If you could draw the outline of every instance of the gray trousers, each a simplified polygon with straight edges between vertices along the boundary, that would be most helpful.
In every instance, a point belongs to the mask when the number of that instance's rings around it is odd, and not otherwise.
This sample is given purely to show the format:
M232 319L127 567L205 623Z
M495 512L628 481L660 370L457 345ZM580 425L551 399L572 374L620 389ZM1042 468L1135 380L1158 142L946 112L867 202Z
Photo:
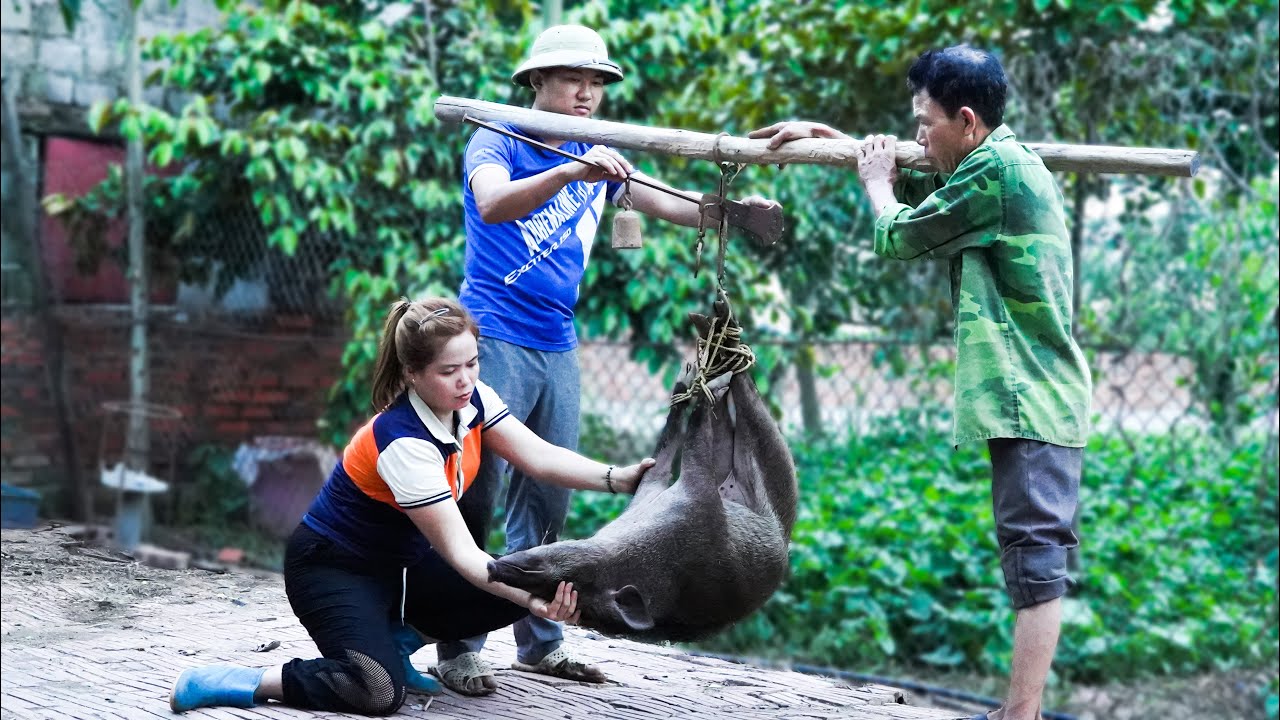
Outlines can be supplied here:
M491 386L506 403L511 413L547 442L576 451L579 439L580 377L577 350L554 352L533 350L489 337L479 338L480 380ZM506 554L558 540L568 511L571 491L535 479L511 468L505 503ZM477 476L460 501L461 512L479 547L485 549L496 501L509 467L504 460L482 449L482 460ZM559 647L564 639L562 625L530 614L514 624L518 662L534 664ZM446 661L466 652L480 652L487 636L483 635L436 646L439 658Z
M1015 609L1022 609L1061 597L1075 584L1068 572L1068 554L1079 545L1074 526L1082 467L1083 449L1065 447L1028 439L992 439L988 441L993 472L992 499L1003 572L1009 596Z

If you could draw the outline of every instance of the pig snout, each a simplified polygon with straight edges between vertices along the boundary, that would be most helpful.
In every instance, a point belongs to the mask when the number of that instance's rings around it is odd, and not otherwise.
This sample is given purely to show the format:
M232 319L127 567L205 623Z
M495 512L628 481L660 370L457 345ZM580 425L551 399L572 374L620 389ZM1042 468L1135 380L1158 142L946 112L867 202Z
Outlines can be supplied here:
M515 552L490 561L487 566L490 581L503 583L526 591L537 597L547 600L553 599L560 581L576 582L575 564L568 563L556 553L560 543Z
M541 559L526 551L516 553L492 560L487 565L490 582L500 582L527 590L532 590L531 585L544 583L549 573Z

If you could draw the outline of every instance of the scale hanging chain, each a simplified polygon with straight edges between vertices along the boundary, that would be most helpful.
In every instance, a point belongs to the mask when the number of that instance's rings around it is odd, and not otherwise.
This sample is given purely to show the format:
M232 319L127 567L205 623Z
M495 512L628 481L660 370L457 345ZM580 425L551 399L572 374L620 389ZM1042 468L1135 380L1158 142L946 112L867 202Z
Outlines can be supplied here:
M722 210L717 231L717 288L722 289L725 275L725 262L727 246L727 230L726 213ZM726 196L726 189L732 178L726 179L730 165L726 163L719 163L720 175L717 194L723 200Z
M702 253L705 244L706 224L707 215L706 217L705 207L700 208L696 242L695 247L695 259L693 275L696 280L700 272Z
M717 274L717 287L722 290L724 286L726 251L727 253L728 228L727 213L722 211L718 231ZM718 196L724 200L727 196L727 191L745 165L725 162L720 162L719 166L721 173L718 191Z

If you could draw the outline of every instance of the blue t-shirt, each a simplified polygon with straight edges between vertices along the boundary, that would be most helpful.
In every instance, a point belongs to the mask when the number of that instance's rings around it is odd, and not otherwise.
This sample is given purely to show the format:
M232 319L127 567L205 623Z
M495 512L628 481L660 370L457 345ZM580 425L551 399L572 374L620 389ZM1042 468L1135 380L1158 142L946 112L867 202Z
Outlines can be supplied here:
M574 161L481 127L471 137L464 156L464 212L466 235L465 276L458 298L474 316L483 335L528 348L547 351L571 351L577 343L573 320L579 288L606 199L616 200L624 186L615 182L571 182L529 215L519 220L487 225L479 216L470 182L477 169L490 164L504 168L513 181L536 175L560 165ZM593 146L578 142L565 142L560 149L581 156ZM523 134L516 126L501 124L506 129Z

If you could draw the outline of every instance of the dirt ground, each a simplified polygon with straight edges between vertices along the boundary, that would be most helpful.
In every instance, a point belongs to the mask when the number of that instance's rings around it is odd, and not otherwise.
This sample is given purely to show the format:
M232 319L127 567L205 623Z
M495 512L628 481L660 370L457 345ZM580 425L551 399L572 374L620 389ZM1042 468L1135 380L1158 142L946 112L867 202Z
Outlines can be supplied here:
M60 615L79 624L129 626L133 606L161 597L182 603L218 598L234 602L283 587L279 576L271 572L237 569L224 574L198 571L176 572L144 566L110 549L76 540L57 528L32 531L3 530L1 569L3 574L6 605L11 599L9 594L24 587L24 578L30 578L30 587L43 595L42 602L56 604ZM1134 683L1052 689L1046 698L1046 709L1071 714L1082 720L1154 718L1185 720L1204 718L1237 718L1241 720L1261 720L1266 717L1261 693L1276 671L1223 671L1188 678L1163 678ZM954 674L924 677L916 674L913 681L984 696L997 696L1003 691L1003 679ZM42 647L68 632L63 625L32 626L4 627L3 646L6 653L14 647ZM976 706L906 691L912 705L977 712Z

